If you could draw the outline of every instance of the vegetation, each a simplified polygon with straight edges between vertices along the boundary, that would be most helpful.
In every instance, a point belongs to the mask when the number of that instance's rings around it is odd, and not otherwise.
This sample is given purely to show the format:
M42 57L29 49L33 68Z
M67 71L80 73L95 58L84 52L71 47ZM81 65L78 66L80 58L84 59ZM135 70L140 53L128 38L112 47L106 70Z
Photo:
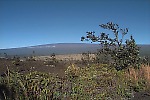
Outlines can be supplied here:
M12 63L17 66L21 64L20 57L16 56L14 56Z
M52 53L49 59L48 57L44 63L46 64L44 65L51 66L55 67L58 62L56 58L56 57L55 53Z
M99 59L99 56L103 54L105 56L105 60L106 58L110 58L112 59L107 59L105 63L111 62L111 66L113 66L118 70L126 69L126 68L130 67L139 68L140 64L139 49L139 48L136 44L135 40L134 40L132 35L131 34L130 39L126 39L125 43L124 40L124 36L128 33L128 29L126 28L124 29L120 28L118 24L115 24L111 22L106 23L108 24L103 24L99 25L101 28L111 30L113 32L114 36L114 38L109 36L110 35L103 32L98 36L95 35L95 32L87 32L87 36L85 37L81 37L81 41L85 40L89 41L90 40L93 42L99 42L101 44L102 48L102 49L99 50L97 54L97 55ZM109 61L110 60L112 61Z
M88 51L89 52L83 52L82 54L82 58L81 58L83 66L84 65L89 65L93 63L95 59L91 56L92 54L92 53Z
M120 29L118 25L111 22L110 23L99 25L105 29L112 30L114 34L115 38L113 39L109 37L109 34L101 33L100 36L95 36L94 32L87 32L87 36L80 39L83 40L90 40L93 42L99 42L103 48L96 53L96 58L94 62L90 52L82 54L82 59L81 59L83 67L78 67L79 63L73 64L73 63L65 69L65 76L59 76L55 74L33 71L31 70L25 73L21 72L14 71L7 69L7 71L4 75L0 77L0 99L3 100L116 100L116 98L119 100L127 100L133 97L135 92L145 91L150 89L150 86L144 75L140 75L137 77L132 76L128 69L139 68L140 64L139 49L136 44L132 36L123 44L123 38L127 33L129 29ZM58 62L53 52L50 59L42 62L47 65L56 65ZM14 57L13 62L14 66L21 66L21 62L19 57ZM31 59L26 61L33 62L37 60ZM119 32L121 32L121 39L119 39ZM107 59L110 57L112 59ZM136 70L138 69L133 69Z
M39 72L30 72L26 74L24 74L8 70L5 77L1 77L0 80L0 85L1 89L0 96L1 99L14 100L58 100L63 99L61 100L70 99L74 100L81 99L96 99L104 100L111 99L115 100L117 97L119 100L124 99L129 99L133 97L133 93L148 89L148 84L144 78L145 77L139 77L136 81L133 77L129 77L126 71L118 71L117 72L115 68L111 68L106 64L96 65L94 64L87 67L80 68L73 64L67 68L65 72L65 77L60 77L56 75L52 74L48 74Z

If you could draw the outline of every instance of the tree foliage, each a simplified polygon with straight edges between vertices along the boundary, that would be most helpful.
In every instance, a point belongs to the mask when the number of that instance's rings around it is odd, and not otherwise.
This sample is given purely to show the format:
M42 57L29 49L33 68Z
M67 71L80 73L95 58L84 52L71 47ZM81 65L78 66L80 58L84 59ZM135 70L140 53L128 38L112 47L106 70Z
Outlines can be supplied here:
M119 27L119 25L112 22L107 22L109 23L99 25L101 28L109 30L114 34L114 38L109 36L110 35L103 32L96 36L94 31L92 32L85 32L87 33L86 37L81 37L81 41L85 41L83 40L94 42L98 42L102 47L103 48L98 51L98 57L100 54L104 54L106 56L111 58L111 65L113 65L117 70L121 70L129 67L130 66L135 67L133 68L138 68L140 63L139 51L139 47L137 46L135 41L132 35L131 34L130 39L126 39L124 43L124 37L128 32L128 28L123 29Z

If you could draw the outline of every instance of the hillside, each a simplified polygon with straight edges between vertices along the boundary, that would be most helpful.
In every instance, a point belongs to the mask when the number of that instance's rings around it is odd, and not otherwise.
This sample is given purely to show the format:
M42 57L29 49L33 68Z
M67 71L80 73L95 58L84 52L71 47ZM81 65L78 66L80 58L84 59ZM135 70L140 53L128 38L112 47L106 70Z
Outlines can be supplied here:
M18 48L4 49L0 49L0 56L2 57L6 56L3 54L5 53L9 56L15 56L13 55L24 56L31 56L29 55L43 56L52 55L50 54L55 53L57 55L64 54L62 55L67 54L77 54L90 51L91 52L96 52L100 47L100 45L96 44L79 43L59 43L57 44L50 44L40 45L34 46L24 47ZM143 56L150 56L150 45L138 45L140 48L140 55ZM34 55L33 53L34 50Z

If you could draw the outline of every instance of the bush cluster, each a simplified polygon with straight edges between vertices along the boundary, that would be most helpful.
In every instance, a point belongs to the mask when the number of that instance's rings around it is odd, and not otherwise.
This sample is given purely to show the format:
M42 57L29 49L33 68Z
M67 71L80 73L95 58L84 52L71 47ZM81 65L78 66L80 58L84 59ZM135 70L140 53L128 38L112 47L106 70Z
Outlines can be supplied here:
M67 99L71 100L84 99L88 100L92 99L98 99L102 100L107 99L115 99L117 98L121 100L122 99L128 99L132 97L133 96L133 92L140 91L144 89L146 89L146 81L142 80L143 81L139 80L135 81L135 80L131 78L128 78L125 72L126 71L116 71L115 68L110 68L107 64L97 65L91 65L87 67L80 68L73 64L69 66L65 72L65 77L58 77L57 75L38 72L31 72L26 74L22 74L17 72L15 72L8 70L8 71L5 77L0 77L0 88L1 90L0 95L0 99L15 100L63 100Z

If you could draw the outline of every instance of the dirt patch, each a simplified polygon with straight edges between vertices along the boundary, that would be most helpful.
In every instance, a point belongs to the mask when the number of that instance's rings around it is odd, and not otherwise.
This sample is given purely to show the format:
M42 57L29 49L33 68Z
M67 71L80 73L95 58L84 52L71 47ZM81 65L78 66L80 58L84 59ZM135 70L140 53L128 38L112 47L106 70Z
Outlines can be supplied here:
M13 64L13 60L10 60L0 59L0 75L4 75L6 73L7 69L16 71L26 73L26 72L35 71L50 73L58 74L60 76L64 76L64 73L66 69L66 66L69 66L64 62L62 61L57 63L54 65L55 64L46 63L46 62L41 60L35 61L25 61L19 62L19 65L15 65Z
M135 93L134 97L130 100L150 100L150 92L146 91L141 92Z

